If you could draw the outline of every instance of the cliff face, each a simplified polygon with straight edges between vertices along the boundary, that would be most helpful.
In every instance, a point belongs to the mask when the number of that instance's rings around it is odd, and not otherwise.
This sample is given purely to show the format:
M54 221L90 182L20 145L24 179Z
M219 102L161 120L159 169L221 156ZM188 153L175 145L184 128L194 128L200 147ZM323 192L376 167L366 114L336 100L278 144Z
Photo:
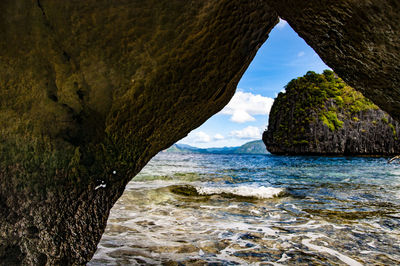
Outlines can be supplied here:
M268 150L274 154L285 154L300 155L304 154L327 155L391 155L400 153L400 144L399 123L395 121L387 114L342 81L329 70L320 75L310 71L303 77L291 81L286 87L286 92L279 94L270 111L268 130L263 133L263 140Z
M181 1L97 0L1 0L0 6L0 261L6 265L19 264L37 265L82 264L90 259L105 227L109 211L123 191L126 184L155 154L171 145L223 108L229 101L241 76L281 15L316 50L323 60L348 82L396 118L400 119L400 22L400 2L391 0L351 1L291 0L276 1L228 0Z

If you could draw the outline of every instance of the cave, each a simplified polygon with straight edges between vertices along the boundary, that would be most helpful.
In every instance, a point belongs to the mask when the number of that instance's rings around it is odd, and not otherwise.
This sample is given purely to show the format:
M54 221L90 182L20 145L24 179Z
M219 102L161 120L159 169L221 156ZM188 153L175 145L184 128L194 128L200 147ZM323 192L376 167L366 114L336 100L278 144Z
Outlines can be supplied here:
M237 84L258 50L281 17L319 54L322 60L350 85L357 89L398 121L400 117L399 16L400 4L393 0L360 2L348 1L228 1L224 0L194 1L93 1L6 0L1 2L0 79L1 110L0 161L0 260L2 264L56 265L83 264L90 260L103 233L110 209L123 192L126 185L155 154L182 138L224 107L233 95ZM95 190L98 185L106 185L105 189Z

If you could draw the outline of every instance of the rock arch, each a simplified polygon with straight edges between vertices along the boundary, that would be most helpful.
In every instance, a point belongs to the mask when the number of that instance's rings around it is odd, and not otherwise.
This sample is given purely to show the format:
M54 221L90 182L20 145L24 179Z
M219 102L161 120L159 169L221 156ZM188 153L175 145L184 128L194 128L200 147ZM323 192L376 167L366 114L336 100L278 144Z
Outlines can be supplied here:
M157 152L172 144L225 106L234 93L236 85L257 51L281 16L295 29L340 76L396 118L400 118L399 66L400 6L395 0L348 1L310 1L288 0L281 1L225 0L188 1L90 0L85 1L5 0L0 3L0 117L0 259L3 264L81 264L89 261L104 230L109 211L123 191L126 184Z

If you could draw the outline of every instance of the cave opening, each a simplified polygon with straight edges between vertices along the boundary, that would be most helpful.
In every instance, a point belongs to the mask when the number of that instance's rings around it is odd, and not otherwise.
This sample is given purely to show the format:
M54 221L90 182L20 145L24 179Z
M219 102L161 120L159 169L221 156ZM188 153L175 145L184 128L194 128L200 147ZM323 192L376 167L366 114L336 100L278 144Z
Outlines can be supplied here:
M198 148L229 147L240 146L250 141L260 140L262 133L266 128L268 123L268 114L275 98L279 92L283 91L285 86L290 80L304 75L309 71L313 71L317 73L321 73L326 69L330 69L320 58L315 52L290 26L286 21L281 20L271 32L266 42L261 46L253 60L239 82L235 94L227 106L221 111L210 118L202 125L198 128L193 130L187 137L177 142L178 145L181 144L193 146Z
M244 167L251 171L257 171L256 164L265 161L264 155L256 154L249 167L246 162L237 161L240 155L234 154L232 149L247 143L261 142L261 136L267 125L269 111L277 94L284 89L285 84L293 78L303 75L309 70L321 73L328 68L314 51L284 20L280 21L271 32L267 41L262 45L238 84L236 92L229 104L220 112L214 115L198 128L192 131L189 135L155 157L147 165L127 186L124 193L111 210L106 230L98 246L98 250L89 265L95 265L100 262L112 262L147 263L151 264L164 263L168 261L185 261L195 253L200 257L206 252L222 255L226 244L216 242L220 234L228 234L230 226L218 224L225 219L224 215L208 211L220 204L218 197L222 197L223 208L231 209L232 201L244 206L260 199L252 197L252 193L259 194L261 198L279 197L286 192L277 187L262 185L256 189L245 181L243 186L231 187L225 185L238 183L248 178L248 174L239 173L237 164L244 163ZM207 235L207 228L204 217L217 216L213 226L218 228L210 231L212 236ZM246 222L242 219L234 219L234 223L246 228ZM250 228L247 238L258 238ZM219 186L202 186L203 183L215 183ZM226 233L220 233L225 226ZM227 216L239 215L234 212ZM246 260L235 260L242 263ZM155 258L154 254L158 254L159 258ZM261 148L266 150L262 143Z

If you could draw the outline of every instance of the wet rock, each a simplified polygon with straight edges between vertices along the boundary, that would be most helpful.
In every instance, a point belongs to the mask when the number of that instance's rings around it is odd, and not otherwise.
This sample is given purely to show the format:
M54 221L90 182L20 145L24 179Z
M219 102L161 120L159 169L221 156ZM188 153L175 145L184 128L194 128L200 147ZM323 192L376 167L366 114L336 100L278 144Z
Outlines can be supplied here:
M0 43L0 214L0 257L7 261L9 257L19 264L37 264L43 253L47 255L47 264L84 264L92 257L105 226L110 209L122 193L126 185L157 152L166 148L198 126L228 103L240 78L273 27L278 21L278 16L267 3L250 1L115 1L15 1L7 0L0 3L0 31L2 35Z
M199 249L193 245L189 244L185 245L181 245L176 249L176 253L198 253L199 251Z
M222 250L224 249L230 244L229 241L225 240L221 241L207 240L199 243L198 244L199 248L205 253L217 254Z

